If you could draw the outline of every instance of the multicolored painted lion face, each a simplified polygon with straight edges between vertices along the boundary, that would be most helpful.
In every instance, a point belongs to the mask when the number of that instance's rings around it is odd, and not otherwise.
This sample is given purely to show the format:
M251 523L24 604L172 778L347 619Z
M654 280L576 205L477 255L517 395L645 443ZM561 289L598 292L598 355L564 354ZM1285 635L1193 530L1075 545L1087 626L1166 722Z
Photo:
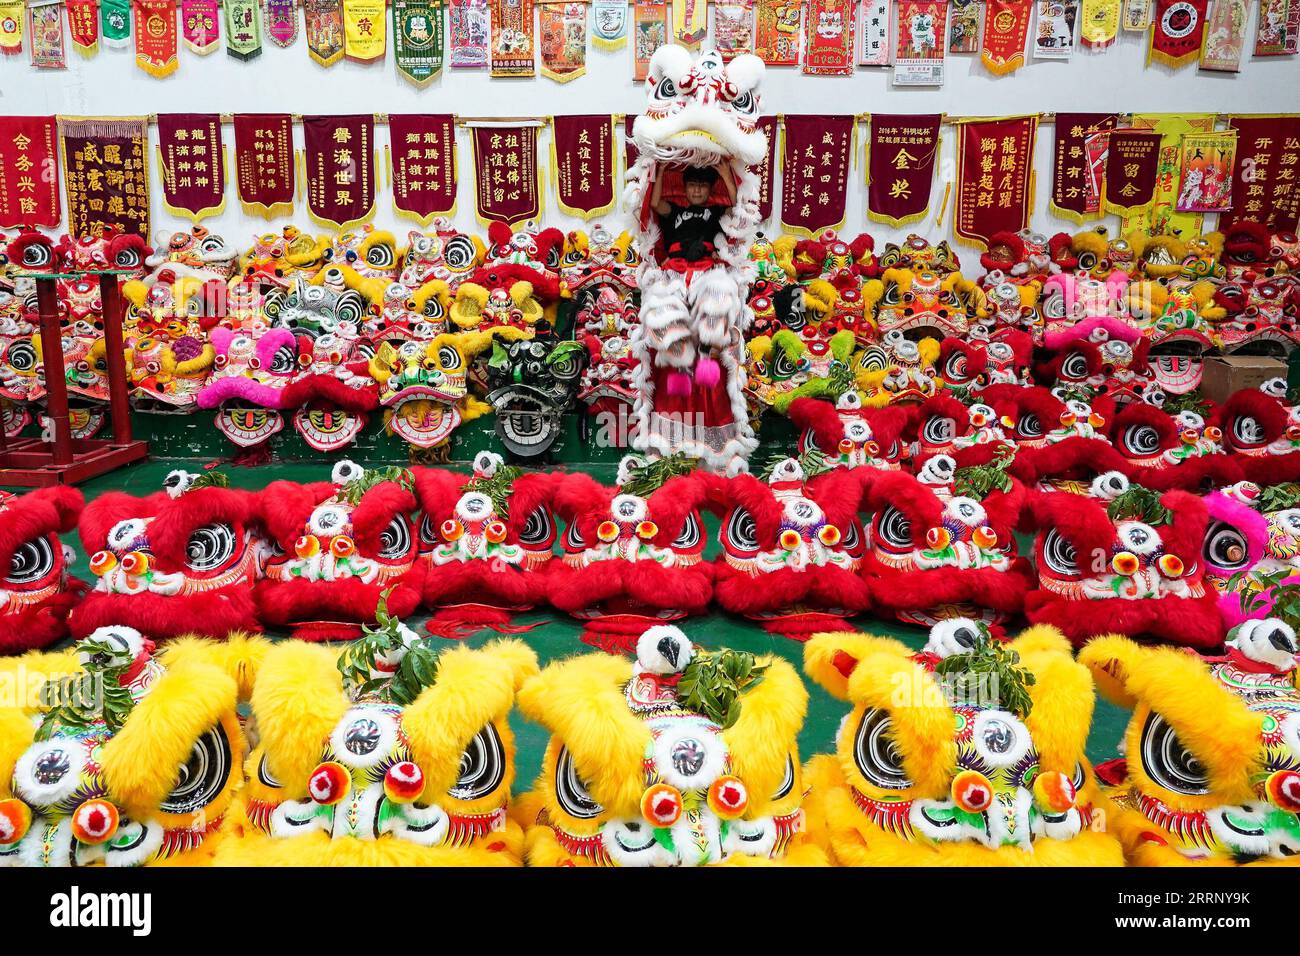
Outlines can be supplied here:
M252 717L261 741L247 763L248 778L242 809L248 825L223 848L218 862L228 865L520 865L523 831L506 814L514 770L514 741L507 719L518 685L538 670L534 653L519 641L499 641L477 650L422 639L390 617L340 654L335 649L289 643L268 651L251 698Z
M397 346L386 342L379 347L370 362L370 375L380 386L380 404L387 409L385 422L388 429L416 447L431 448L444 443L461 422L471 420L489 411L491 407L469 395L467 383L469 361L491 345L494 333L481 331L472 333L451 333L438 335L428 341L408 340Z
M641 153L652 154L657 162L710 166L723 161L737 160L750 167L762 163L767 139L756 123L763 107L760 89L765 69L761 59L744 53L727 63L717 51L707 49L696 58L684 48L669 44L661 47L652 56L645 84L648 106L634 123L633 137Z
M1207 521L1206 507L1197 496L1184 491L1153 492L1135 485L1109 502L1060 492L1033 493L1027 507L1039 531L1034 547L1040 588L1026 597L1025 612L1031 622L1055 625L1079 645L1094 636L1117 630L1136 636L1143 635L1193 647L1214 648L1221 643L1216 591L1205 585L1200 559Z
M399 282L409 290L414 290L427 282L435 280L447 283L452 290L483 262L486 250L481 241L476 236L460 232L453 227L449 219L439 217L433 221L433 232L411 231L408 235L408 246L403 256Z
M935 394L940 382L936 365L941 353L940 341L930 337L914 341L907 339L902 331L896 329L885 334L879 343L862 347L852 356L852 369L864 406L878 408L892 404L918 402Z
M703 654L674 626L656 626L644 632L636 642L636 662L598 653L553 664L525 683L518 696L522 711L552 732L534 790L519 801L519 814L526 824L526 860L533 866L657 866L731 864L823 865L825 857L807 842L801 805L803 791L796 739L806 707L807 694L793 669L785 660L719 652ZM742 669L741 689L724 714L703 712L696 702L709 665ZM747 686L758 672L762 682Z
M559 438L562 430L561 415L571 403L577 391L587 352L582 344L548 336L511 341L495 341L487 366L487 401L494 407L496 434L511 455L524 459L536 458L546 453Z
M925 649L919 655L893 639L841 632L814 636L805 647L805 671L834 696L853 705L836 736L836 754L813 758L807 770L821 827L813 836L843 866L1121 866L1119 842L1093 822L1101 798L1084 753L1093 707L1093 688L1087 670L1072 660L1068 643L1053 628L1035 627L1003 646L975 621L956 619L937 624ZM995 664L998 680L989 679L989 664Z
M929 271L945 274L958 271L960 267L959 259L945 240L934 245L920 235L910 234L902 244L886 243L883 251L878 258L878 266L883 270L896 269L910 269L914 271Z
M967 326L967 314L957 288L963 277L957 272L942 273L930 270L917 271L906 268L892 268L884 270L880 279L869 282L865 296L876 301L876 318L881 332L919 330L929 334L963 336Z
M252 248L241 258L241 274L244 282L272 288L287 289L297 276L309 278L320 268L330 247L329 239L317 239L289 224L279 233L265 233L254 236Z
M279 410L283 405L283 391L298 372L299 343L290 329L274 328L259 334L218 327L211 330L210 339L215 352L213 373L197 394L198 408L217 408L216 426L236 447L247 448L259 445L283 429L284 420Z
M30 492L22 496L0 493L0 566L5 572L0 588L0 654L44 647L62 638L67 632L67 616L86 585L70 576L71 550L61 543L59 536L74 530L83 506L81 493L65 485Z
M204 227L195 225L190 232L160 233L155 244L156 251L145 259L145 264L154 278L166 270L177 276L193 275L203 279L216 278L227 280L233 276L238 264L239 254L236 248Z
M1113 701L1134 711L1124 737L1126 759L1113 778L1111 824L1123 843L1130 865L1296 865L1300 858L1300 696L1296 683L1296 637L1293 628L1278 619L1247 621L1229 633L1226 657L1206 659L1171 648L1144 647L1115 634L1094 640L1080 652L1080 662L1091 668L1100 690Z
M0 715L0 741L13 763L1 767L0 834L0 865L41 867L50 866L204 865L224 838L218 830L239 783L245 744L237 710L239 692L234 647L215 652L212 646L187 641L156 660L151 643L130 627L116 626L97 629L68 654L29 656L18 661L28 672L48 676L39 703L29 709L9 708ZM244 651L250 643L242 636L237 642Z
M335 236L323 257L325 266L344 266L354 270L363 277L388 282L396 277L399 266L397 240L393 233L377 229L368 224L358 229L346 231Z
M99 627L121 624L135 628L156 641L187 632L220 638L233 631L259 631L251 590L260 573L261 536L259 511L254 493L225 487L179 470L168 475L166 491L138 497L115 491L99 496L83 511L78 531L96 581L93 589L73 611L68 621L74 636L83 637Z
M867 467L876 469L897 470L908 455L908 448L901 438L907 415L900 409L866 409L856 391L850 390L839 396L834 403L808 398L800 398L790 403L788 414L794 424L800 428L799 453L804 456L810 449L820 452L832 467L849 468Z

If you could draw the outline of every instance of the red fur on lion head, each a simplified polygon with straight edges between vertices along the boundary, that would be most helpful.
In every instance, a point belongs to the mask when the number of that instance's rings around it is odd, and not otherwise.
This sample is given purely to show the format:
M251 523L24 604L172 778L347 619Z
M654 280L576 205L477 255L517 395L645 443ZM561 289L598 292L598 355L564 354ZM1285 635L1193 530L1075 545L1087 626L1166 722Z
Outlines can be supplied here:
M20 497L0 493L0 567L6 570L0 585L4 600L0 608L0 654L11 654L45 647L67 636L67 615L85 587L84 583L70 576L60 536L74 528L83 506L82 493L68 486L55 486L30 492Z

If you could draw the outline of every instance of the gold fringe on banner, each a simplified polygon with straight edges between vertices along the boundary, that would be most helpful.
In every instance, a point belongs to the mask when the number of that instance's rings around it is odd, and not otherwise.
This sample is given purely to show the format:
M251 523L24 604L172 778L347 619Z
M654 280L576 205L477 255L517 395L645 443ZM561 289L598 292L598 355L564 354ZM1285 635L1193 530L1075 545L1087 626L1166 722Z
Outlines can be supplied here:
M1080 213L1057 206L1054 201L1049 201L1048 211L1050 215L1082 225L1103 218L1105 214L1100 207L1096 213Z
M555 185L557 208L569 215L587 221L597 216L609 213L617 203L619 196L617 169L618 164L619 144L612 114L609 119L611 143L609 168L611 188L611 201L601 207L588 211L581 210L567 205L561 200L558 176L558 160L553 118L550 118L551 130L550 152L552 159L552 175L550 179Z
M923 220L929 215L931 204L928 200L924 209L917 213L898 218L894 218L871 210L869 192L864 195L864 207L867 217L871 221L897 228L914 224ZM864 166L864 185L869 188L871 180L869 159L871 138L869 133L864 144L863 162ZM937 136L932 155L938 155L942 149L943 139L941 134ZM931 169L931 190L933 187L934 169Z
M829 229L838 232L844 227L847 221L848 191L846 182L844 216L836 223L825 225L814 231L804 227L787 224L780 214L777 218L781 229L785 232L809 239L816 239L818 235ZM784 185L786 130L782 117L778 116L778 124L781 129L781 140L779 146L779 161ZM856 155L859 123L855 121L851 126L851 137L849 151L849 157ZM776 205L774 196L774 210ZM782 201L782 214L784 210Z
M184 208L171 206L166 200L166 184L168 177L166 166L160 145L155 144L154 149L157 161L160 181L163 185L162 200L162 205L167 212L178 218L187 219L196 225L205 218L222 214L226 208L226 188L223 188L221 202L216 206L203 208L194 213ZM227 162L225 145L223 144L221 152L221 176L224 184L228 166Z
M306 206L308 217L316 224L342 232L374 220L378 206L377 195L380 172L376 149L371 152L372 175L376 184L376 192L372 194L370 207L366 213L359 217L340 223L317 215L311 206L310 195L307 196ZM309 189L309 181L306 173L305 150L296 150L299 173L305 188Z
M299 179L295 176L293 195L288 202L266 204L258 202L250 202L245 200L239 190L238 179L237 175L235 182L236 193L241 207L247 215L264 218L268 220L286 217L292 217L295 213L296 201L299 190ZM302 159L302 151L295 149L292 163L294 170L298 169ZM227 118L223 115L223 123Z

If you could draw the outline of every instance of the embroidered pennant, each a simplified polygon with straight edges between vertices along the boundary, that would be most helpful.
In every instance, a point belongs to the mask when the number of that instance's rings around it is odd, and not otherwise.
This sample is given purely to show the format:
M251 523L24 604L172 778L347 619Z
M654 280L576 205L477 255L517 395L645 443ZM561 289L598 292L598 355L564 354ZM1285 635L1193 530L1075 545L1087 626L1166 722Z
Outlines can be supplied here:
M533 0L491 0L492 18L491 75L495 77L525 77L535 75L534 50L534 31Z
M56 119L52 116L13 116L0 118L0 228L13 228L21 225L57 228L61 219L58 166L59 154Z
M331 66L343 57L344 45L343 14L341 0L303 0L303 7L307 41L310 57L323 66Z
M343 0L343 9L345 40L344 49L345 58L355 62L364 63L382 60L386 52L386 13L385 0Z
M392 0L394 50L398 71L418 87L425 86L442 71L443 61L444 6L441 0Z
M1263 57L1295 54L1300 48L1300 0L1261 0L1257 22L1256 39L1253 55Z
M220 114L159 114L157 118L158 148L164 208L171 214L198 222L204 217L221 214L225 207L225 172L221 122Z
M473 134L476 193L476 217L484 224L495 220L509 224L540 217L542 200L537 177L537 128L532 126L516 127L474 127Z
M66 4L70 37L73 48L84 57L92 57L98 52L99 38L99 23L98 0L67 0Z
M625 45L627 37L628 19L627 15L628 7L627 0L593 0L591 17L592 25L591 31L592 41L598 48L605 50L615 50Z
M1093 193L1089 186L1091 170L1087 154L1087 142L1090 136L1113 129L1116 123L1116 114L1094 113L1067 113L1057 112L1056 117L1053 156L1053 184L1049 210L1052 214L1079 223L1101 216L1099 196Z
M852 76L854 68L854 0L808 0L805 28L803 74L810 75Z
M490 65L491 13L489 0L450 0L449 16L450 26L450 66L454 68L484 68Z
M1002 231L1017 233L1028 226L1033 188L1032 160L1039 117L1035 116L968 121L959 124L957 187L953 228L955 236L963 242L986 250L990 236Z
M1138 209L1146 209L1154 200L1159 172L1161 136L1157 131L1130 129L1116 129L1109 134L1105 176L1105 208L1108 213L1127 215Z
M179 64L177 48L178 40L176 13L176 0L135 0L135 30L136 64L147 73L157 78L165 77L175 72Z
M615 176L615 148L612 118L607 114L594 115L554 116L552 123L552 160L558 204L563 213L587 220L610 211L616 199Z
M1237 131L1229 130L1184 135L1181 144L1180 167L1181 171L1179 196L1176 205L1178 211L1198 214L1227 212L1232 208L1233 200L1231 185L1236 153Z
M981 56L981 61L988 70L996 75L1006 75L1023 66L1025 61L1025 47L1033 0L988 0L988 13L986 18Z
M783 119L782 186L781 224L787 230L810 238L827 229L839 229L844 221L849 178L848 173L853 154L857 121L854 115L800 115L786 114Z
M1248 12L1246 0L1212 0L1207 21L1206 35L1200 62L1200 70L1237 73L1240 69L1240 63L1245 41L1245 26Z
M1157 0L1156 16L1150 40L1148 62L1154 61L1162 63L1172 68L1179 68L1195 61L1199 56L1204 33L1206 9L1208 0Z
M266 35L277 47L286 48L296 43L299 26L297 10L297 0L264 0L265 5L263 9Z
M365 221L373 214L375 206L374 117L370 114L337 116L306 116L302 117L308 212L313 221L341 230Z
M1224 231L1240 219L1250 219L1261 223L1271 232L1297 232L1300 228L1300 186L1289 172L1300 168L1300 115L1266 117L1234 116L1229 118L1228 126L1237 133L1238 147L1231 188L1233 202L1232 211L1222 214L1218 222L1219 231Z
M198 55L207 55L215 51L220 45L220 12L217 0L181 0L181 28L182 38L187 48Z
M1114 42L1118 33L1120 16L1120 0L1082 0L1080 40L1083 46L1095 50L1105 49Z
M130 0L100 0L100 11L101 33L105 45L115 48L127 47L131 37L131 17Z
M802 6L798 0L757 0L756 21L755 53L769 66L798 66L799 38L801 24Z
M292 117L288 114L236 114L233 118L236 183L240 202L246 213L271 219L292 214L295 189L294 156L292 137Z
M262 51L260 19L257 0L223 0L227 35L227 51L230 56L245 61L250 60L260 55Z
M870 136L867 157L867 215L871 219L897 228L924 219L928 212L936 159L939 151L942 116L938 115L889 115L872 113L870 119Z
M416 220L426 228L435 217L453 215L456 207L457 175L455 120L451 114L415 115L389 115L390 163L394 206L399 216Z
M586 36L587 4L581 0L564 0L560 2L542 4L539 9L541 70L543 76L564 84L586 73Z
M58 121L62 142L63 171L67 200L67 233L74 236L101 236L113 229L146 237L150 235L148 165L147 161L148 121L147 117L99 118L60 117Z

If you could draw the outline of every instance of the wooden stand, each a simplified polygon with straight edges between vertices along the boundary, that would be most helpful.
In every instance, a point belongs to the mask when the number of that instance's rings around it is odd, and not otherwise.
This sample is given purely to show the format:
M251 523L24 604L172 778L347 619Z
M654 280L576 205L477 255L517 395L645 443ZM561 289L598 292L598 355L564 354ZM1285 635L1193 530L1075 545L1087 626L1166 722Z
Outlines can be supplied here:
M29 274L19 277L33 279L36 285L48 416L51 421L53 441L30 437L8 444L0 427L0 485L31 487L78 483L148 456L148 442L132 439L122 335L122 301L119 285L120 271L101 271L71 275ZM76 439L72 438L57 295L58 279L99 276L110 398L111 439Z

